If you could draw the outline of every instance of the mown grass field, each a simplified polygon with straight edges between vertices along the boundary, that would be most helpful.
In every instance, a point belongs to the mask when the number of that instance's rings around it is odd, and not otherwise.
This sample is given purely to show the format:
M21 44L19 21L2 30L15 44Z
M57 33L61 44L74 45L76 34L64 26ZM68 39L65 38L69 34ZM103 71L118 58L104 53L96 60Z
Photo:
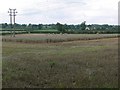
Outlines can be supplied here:
M117 88L118 86L118 38L102 38L104 39L88 40L80 40L67 42L51 43L26 43L7 41L3 41L2 45L3 53L2 51L3 61L2 59L3 65L3 88L7 88L5 87L12 88L63 88Z

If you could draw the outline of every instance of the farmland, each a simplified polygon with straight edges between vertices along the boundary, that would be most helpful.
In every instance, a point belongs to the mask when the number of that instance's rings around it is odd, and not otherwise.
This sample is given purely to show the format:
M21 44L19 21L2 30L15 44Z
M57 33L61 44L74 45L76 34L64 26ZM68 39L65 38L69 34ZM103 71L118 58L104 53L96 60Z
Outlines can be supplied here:
M74 34L76 35L68 34L59 35L57 34L24 34L20 34L22 35L18 35L14 38L9 36L3 36L3 41L2 45L3 53L2 51L3 65L3 83L2 83L4 88L8 87L9 88L102 88L117 88L118 86L118 40L117 35L104 34L89 34L91 35L83 34Z
M16 35L16 37L10 37L10 34L9 36L7 35L8 36L3 36L2 40L5 41L21 42L32 43L30 42L39 43L50 43L65 42L71 41L84 40L92 40L106 38L111 38L118 37L118 35L116 34L18 34L20 35Z

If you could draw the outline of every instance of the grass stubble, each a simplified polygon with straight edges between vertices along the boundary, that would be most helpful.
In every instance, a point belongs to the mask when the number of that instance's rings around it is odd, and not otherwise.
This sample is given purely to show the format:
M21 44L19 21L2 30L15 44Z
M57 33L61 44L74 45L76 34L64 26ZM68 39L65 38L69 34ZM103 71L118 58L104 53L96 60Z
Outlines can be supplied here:
M70 42L52 43L45 44L39 43L32 43L8 42L3 42L2 45L3 52L2 53L3 60L2 61L3 67L2 65L3 83L2 81L3 88L117 88L118 86L118 38L108 38L106 39L93 40L75 41Z

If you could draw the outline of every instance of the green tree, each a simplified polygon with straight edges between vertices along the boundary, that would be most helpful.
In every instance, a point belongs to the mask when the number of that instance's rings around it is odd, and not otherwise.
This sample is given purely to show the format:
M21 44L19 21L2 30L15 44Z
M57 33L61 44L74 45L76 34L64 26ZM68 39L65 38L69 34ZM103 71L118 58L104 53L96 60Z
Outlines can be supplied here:
M3 23L2 26L2 28L7 28L8 26L8 24L7 23Z
M32 24L30 22L27 27L27 31L29 34L32 29Z
M38 24L38 29L41 30L42 28L42 24Z
M63 33L65 32L64 26L61 24L57 22L56 26L57 30Z
M68 31L68 25L66 24L64 24L64 27L65 31Z
M81 26L81 30L85 30L86 28L86 21L82 22L80 26Z

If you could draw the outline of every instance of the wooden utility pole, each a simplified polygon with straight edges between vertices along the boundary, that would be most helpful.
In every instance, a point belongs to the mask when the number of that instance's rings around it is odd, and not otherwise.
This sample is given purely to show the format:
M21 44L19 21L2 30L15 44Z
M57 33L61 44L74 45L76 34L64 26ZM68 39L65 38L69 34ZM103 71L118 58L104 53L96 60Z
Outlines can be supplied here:
M10 22L11 32L10 30L11 34L11 38L12 36L12 9L9 8L8 14L9 12L10 14L9 13L10 18Z
M10 9L10 7L8 13L11 13L9 14L10 18L10 21L11 29L14 28L13 37L15 37L15 17L17 12L16 13L16 9ZM13 23L14 25L12 25L12 15L13 17ZM11 31L11 37L12 35L12 29Z
M13 37L15 37L15 25L16 25L15 21L15 17L17 12L16 13L16 9L13 9L13 18L14 26L14 30Z

